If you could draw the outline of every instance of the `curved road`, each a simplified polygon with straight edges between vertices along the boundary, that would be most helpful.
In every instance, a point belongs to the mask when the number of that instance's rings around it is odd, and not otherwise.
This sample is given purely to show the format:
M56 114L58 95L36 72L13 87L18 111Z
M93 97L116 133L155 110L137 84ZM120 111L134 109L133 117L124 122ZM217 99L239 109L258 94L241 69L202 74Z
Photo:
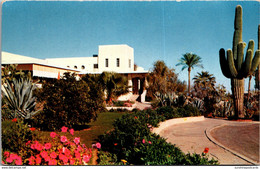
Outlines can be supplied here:
M190 152L191 153L195 152L199 154L203 152L206 147L209 148L209 158L214 158L218 160L222 165L246 165L259 164L259 122L240 122L230 121L218 119L212 119L206 118L202 121L196 122L191 122L180 124L172 125L168 127L160 132L160 136L167 138L167 141L177 146L186 153Z

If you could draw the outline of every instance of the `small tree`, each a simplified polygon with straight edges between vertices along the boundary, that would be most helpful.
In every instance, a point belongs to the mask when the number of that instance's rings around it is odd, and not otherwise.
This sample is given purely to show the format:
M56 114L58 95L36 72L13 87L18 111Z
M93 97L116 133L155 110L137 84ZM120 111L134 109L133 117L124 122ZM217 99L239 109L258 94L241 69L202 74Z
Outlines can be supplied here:
M166 104L165 100L172 100L175 93L183 93L186 88L186 87L185 83L181 82L178 78L177 74L175 74L174 69L171 69L166 66L164 62L160 60L156 62L155 61L154 66L152 71L148 77L149 85L150 83L148 90L148 96L155 98L160 101L163 106Z
M41 98L43 96L42 100L45 100L43 112L37 119L39 124L42 129L55 130L59 129L63 126L73 127L75 125L79 125L84 124L89 122L97 116L98 111L100 111L103 106L103 102L94 95L95 92L91 91L91 87L87 83L86 81L82 80L77 81L74 74L66 73L62 79L58 80L53 79L53 82L45 83L43 86Z

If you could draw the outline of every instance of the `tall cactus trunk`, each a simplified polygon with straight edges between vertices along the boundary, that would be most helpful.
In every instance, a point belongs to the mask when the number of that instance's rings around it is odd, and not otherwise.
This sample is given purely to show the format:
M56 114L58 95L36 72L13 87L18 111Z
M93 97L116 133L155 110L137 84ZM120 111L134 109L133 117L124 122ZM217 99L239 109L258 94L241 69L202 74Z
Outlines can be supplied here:
M233 96L234 106L235 110L235 114L236 118L244 118L244 79L241 79L231 78L231 84Z

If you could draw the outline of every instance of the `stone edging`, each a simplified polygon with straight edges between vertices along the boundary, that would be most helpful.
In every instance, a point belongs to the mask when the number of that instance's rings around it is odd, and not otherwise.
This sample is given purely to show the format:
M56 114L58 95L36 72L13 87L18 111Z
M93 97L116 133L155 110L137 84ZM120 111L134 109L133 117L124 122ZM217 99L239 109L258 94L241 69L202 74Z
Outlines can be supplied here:
M176 118L164 121L165 122L160 122L159 125L159 127L153 128L152 132L158 134L160 134L161 131L168 127L172 125L184 123L188 122L192 122L203 121L205 119L204 116L198 116L194 117L190 117L180 118Z
M258 165L256 161L252 160L237 152L226 147L214 139L210 134L210 132L214 129L227 125L228 124L224 124L216 126L210 128L206 128L205 133L206 137L213 143L223 149L240 158L244 160L249 163L253 164L254 165Z

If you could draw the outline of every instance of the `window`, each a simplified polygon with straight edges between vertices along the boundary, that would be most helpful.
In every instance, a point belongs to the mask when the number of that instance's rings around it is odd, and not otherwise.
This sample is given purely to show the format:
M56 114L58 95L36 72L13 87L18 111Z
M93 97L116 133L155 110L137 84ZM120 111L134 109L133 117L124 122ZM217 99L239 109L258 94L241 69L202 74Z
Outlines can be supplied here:
M85 69L85 66L83 64L81 68L84 69Z
M117 67L120 67L120 60L121 59L117 58L117 63L116 61Z
M75 64L74 69L77 69L77 66Z
M96 54L94 54L93 57L98 57L98 55Z
M129 59L129 68L131 68L131 59Z
M108 64L108 59L106 59L105 62L105 67L106 67L110 66Z
M94 64L94 68L98 68L98 64Z

